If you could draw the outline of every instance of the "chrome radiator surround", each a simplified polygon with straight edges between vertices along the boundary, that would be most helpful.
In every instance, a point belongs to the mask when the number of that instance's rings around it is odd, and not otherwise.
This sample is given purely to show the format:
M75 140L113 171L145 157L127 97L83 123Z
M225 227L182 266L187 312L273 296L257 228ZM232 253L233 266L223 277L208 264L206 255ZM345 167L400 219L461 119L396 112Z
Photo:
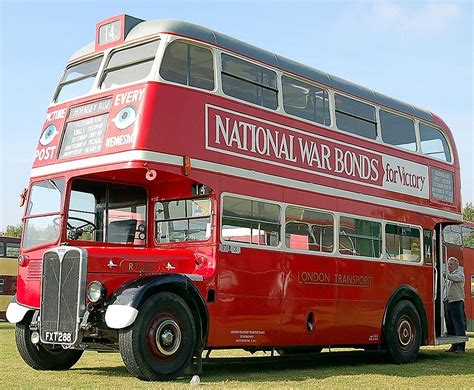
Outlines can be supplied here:
M76 247L62 246L45 251L43 255L41 297L39 321L40 339L42 343L51 344L60 344L64 346L72 346L79 342L79 326L85 311L87 264L87 251Z

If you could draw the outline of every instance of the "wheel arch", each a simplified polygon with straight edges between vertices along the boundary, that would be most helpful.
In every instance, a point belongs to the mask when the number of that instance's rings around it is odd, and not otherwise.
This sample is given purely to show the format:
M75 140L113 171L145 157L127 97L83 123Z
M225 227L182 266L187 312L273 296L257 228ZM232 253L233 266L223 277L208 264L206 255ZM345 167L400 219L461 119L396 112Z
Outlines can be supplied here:
M131 325L135 320L137 314L131 316L130 321L120 324L114 324L112 318L108 321L107 314L111 308L116 307L128 308L133 313L137 313L144 302L152 295L162 292L171 292L181 297L189 307L193 315L198 334L196 349L202 349L206 344L208 335L209 323L209 314L203 297L198 289L187 275L173 274L162 275L144 276L127 282L118 289L110 299L106 314L106 321L108 326L117 329L123 328Z
M422 330L421 345L428 345L428 324L425 306L419 295L415 289L411 286L407 285L402 285L395 290L391 295L385 307L384 316L383 314L382 332L383 342L386 342L385 338L386 330L386 325L388 317L391 312L397 303L403 300L406 300L412 303L415 307L419 315L421 323Z

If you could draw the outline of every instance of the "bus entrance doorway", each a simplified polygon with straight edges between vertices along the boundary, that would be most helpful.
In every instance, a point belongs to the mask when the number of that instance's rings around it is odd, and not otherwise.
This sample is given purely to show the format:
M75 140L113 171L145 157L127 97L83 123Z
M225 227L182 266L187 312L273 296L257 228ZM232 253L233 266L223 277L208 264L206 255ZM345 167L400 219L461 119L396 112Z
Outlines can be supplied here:
M443 232L444 224L436 224L436 243L435 270L434 275L435 281L434 285L435 291L434 297L435 301L435 329L436 343L437 345L458 343L467 341L468 337L463 336L449 335L447 331L445 318L446 314L445 308L446 302L445 298L447 293L446 288L446 274L449 272L447 268L448 251L444 241ZM462 251L460 251L457 257L460 263L463 264Z

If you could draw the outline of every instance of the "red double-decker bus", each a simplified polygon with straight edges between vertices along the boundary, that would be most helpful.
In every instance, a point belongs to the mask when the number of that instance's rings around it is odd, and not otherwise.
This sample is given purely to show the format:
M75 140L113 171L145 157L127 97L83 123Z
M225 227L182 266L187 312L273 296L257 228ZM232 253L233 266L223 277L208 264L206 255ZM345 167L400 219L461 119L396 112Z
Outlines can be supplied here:
M146 21L122 15L98 23L94 41L72 56L58 85L43 125L25 198L24 230L19 264L18 291L6 315L15 324L18 349L25 362L35 369L67 369L77 362L84 350L119 351L129 372L142 380L174 379L194 362L200 368L202 352L214 349L279 350L282 354L342 346L385 350L393 362L404 363L414 360L421 346L466 340L445 335L443 316L443 228L462 222L459 162L452 134L437 115L247 44L206 28L179 21Z
M19 254L20 248L20 239L14 237L0 236L0 320L5 320L7 306L13 297L16 290L17 264L16 260Z

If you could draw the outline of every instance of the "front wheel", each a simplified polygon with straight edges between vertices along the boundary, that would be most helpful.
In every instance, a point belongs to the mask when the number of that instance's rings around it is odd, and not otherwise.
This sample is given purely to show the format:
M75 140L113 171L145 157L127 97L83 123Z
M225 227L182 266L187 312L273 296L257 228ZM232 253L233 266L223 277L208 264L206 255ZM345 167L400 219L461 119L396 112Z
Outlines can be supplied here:
M142 380L172 380L182 373L191 361L196 344L196 330L193 316L187 304L182 298L175 294L167 292L162 292L148 298L140 308L135 322L129 327L120 331L119 338L119 345L122 358L126 367L131 374Z
M415 359L420 347L421 341L421 323L419 315L414 305L410 302L405 300L397 303L393 309L386 324L385 337L388 356L391 361L397 364L409 363Z
M33 344L31 340L31 331L29 327L32 318L33 312L29 312L21 322L16 324L15 335L17 348L22 359L32 368L38 370L66 370L72 367L79 360L83 353L83 350L65 349L58 345L39 344Z

